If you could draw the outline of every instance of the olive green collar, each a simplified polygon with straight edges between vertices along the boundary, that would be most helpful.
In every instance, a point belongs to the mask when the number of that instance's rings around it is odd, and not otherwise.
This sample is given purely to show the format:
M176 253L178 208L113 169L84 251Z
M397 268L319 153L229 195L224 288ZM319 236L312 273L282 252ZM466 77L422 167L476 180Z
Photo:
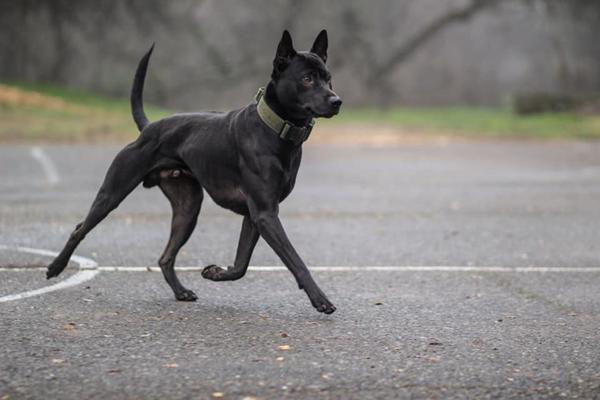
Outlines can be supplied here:
M298 126L282 118L274 112L264 99L265 88L261 87L258 91L255 97L257 104L257 111L260 118L270 129L282 139L290 141L297 145L302 143L307 140L311 132L315 122L314 118L309 122L308 126Z

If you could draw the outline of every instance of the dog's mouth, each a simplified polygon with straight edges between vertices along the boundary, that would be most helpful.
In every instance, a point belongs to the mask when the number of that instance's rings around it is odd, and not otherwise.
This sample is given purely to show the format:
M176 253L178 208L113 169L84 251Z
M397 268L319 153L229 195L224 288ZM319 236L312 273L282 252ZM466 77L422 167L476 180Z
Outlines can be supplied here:
M318 112L311 107L309 106L305 106L304 109L309 113L313 115L313 117L318 118L330 118L338 114L340 109L338 108L331 109L325 112Z
M331 112L321 115L321 117L328 118L330 118L338 114L339 112L339 108L336 109L331 111Z
M303 109L308 113L314 116L318 116L318 114L312 107L308 106L304 106Z

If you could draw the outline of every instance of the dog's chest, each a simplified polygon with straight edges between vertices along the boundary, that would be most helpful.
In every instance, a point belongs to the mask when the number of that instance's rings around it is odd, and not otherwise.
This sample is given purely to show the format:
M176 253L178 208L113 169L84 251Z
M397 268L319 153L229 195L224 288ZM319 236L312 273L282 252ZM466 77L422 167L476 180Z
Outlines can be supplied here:
M246 215L248 214L247 199L246 195L243 191L240 186L234 185L221 186L217 191L209 191L209 194L215 203L227 209L229 209L239 214Z
M239 214L248 215L247 196L240 181L236 180L216 180L211 182L211 185L203 185L205 189L213 200L220 206L233 211ZM279 193L277 201L281 202L290 194L294 187L298 169L297 164L284 167L278 175L276 179L272 179L268 184L278 188L275 192Z
M222 207L229 209L237 213L245 215L248 214L247 200L247 195L242 188L241 184L228 182L221 182L215 186L217 187L205 187L208 193L215 202ZM279 182L272 182L270 183L280 187L279 203L282 201L292 192L295 182L297 170L294 171L285 171L281 176Z
M282 188L281 193L279 200L281 202L290 194L294 187L298 170L297 168L290 170L285 171L282 177L281 188Z

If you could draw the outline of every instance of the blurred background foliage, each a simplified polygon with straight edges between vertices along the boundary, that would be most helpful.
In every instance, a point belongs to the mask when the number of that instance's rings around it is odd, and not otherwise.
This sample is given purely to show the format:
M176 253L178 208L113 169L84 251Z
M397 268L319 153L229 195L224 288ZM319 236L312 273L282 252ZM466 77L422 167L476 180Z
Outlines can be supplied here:
M127 97L136 63L153 41L157 46L151 62L145 96L153 104L152 115L155 119L171 110L230 109L248 104L258 87L267 82L275 49L283 28L291 31L297 49L308 49L319 30L326 27L330 39L329 64L334 76L334 88L345 100L344 111L336 123L363 123L402 127L411 132L435 132L472 135L503 135L600 137L598 94L600 90L600 0L330 0L237 1L233 0L77 0L0 0L0 119L0 138L103 138L135 135L128 117Z

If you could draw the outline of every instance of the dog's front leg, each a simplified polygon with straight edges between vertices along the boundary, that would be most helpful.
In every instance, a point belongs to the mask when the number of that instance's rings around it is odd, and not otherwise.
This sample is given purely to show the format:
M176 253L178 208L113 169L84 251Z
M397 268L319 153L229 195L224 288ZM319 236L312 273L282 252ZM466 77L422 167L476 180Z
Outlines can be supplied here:
M251 215L257 227L260 234L281 259L295 277L300 289L304 289L314 307L320 312L331 314L337 309L328 299L318 286L311 276L310 272L289 241L279 218L276 210L267 211L267 210L256 211L253 213L251 208Z
M268 153L256 155L253 149L240 159L240 170L242 174L243 192L246 196L246 200L250 217L260 235L275 252L294 276L300 289L304 289L316 311L332 314L336 309L317 285L313 279L308 269L291 244L280 221L278 214L280 201L284 183L283 174L284 169L277 157L271 157Z
M229 267L225 269L215 265L210 265L204 268L202 272L202 277L215 281L227 281L240 279L245 275L251 258L252 253L259 237L259 232L249 216L245 216L243 222L240 234L238 246L233 267Z

